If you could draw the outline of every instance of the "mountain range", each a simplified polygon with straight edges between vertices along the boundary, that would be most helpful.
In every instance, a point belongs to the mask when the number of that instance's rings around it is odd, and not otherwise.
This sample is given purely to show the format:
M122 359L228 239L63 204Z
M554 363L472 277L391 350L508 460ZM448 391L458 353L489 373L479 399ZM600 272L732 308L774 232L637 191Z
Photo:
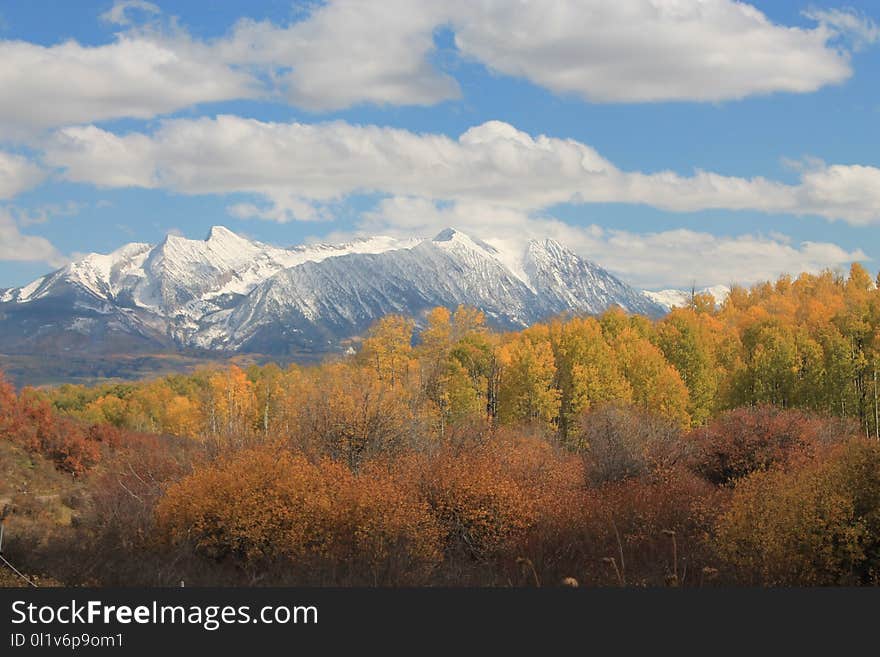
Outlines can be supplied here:
M691 300L693 294L707 294L714 298L716 304L722 304L730 293L730 287L725 285L716 285L714 286L688 290L676 289L667 289L659 291L644 291L644 294L655 303L668 309L686 306Z
M346 341L360 334L379 317L392 312L421 318L429 307L467 305L481 309L494 327L517 329L561 312L596 314L615 304L630 312L660 317L675 303L661 293L643 293L551 239L530 240L521 252L510 253L449 227L431 239L401 239L379 236L358 239L344 244L317 244L282 248L253 241L216 225L203 241L168 235L160 244L131 243L109 254L89 254L24 286L0 291L0 354L51 353L143 353L170 350L215 353L257 353L283 356L316 355L340 350Z

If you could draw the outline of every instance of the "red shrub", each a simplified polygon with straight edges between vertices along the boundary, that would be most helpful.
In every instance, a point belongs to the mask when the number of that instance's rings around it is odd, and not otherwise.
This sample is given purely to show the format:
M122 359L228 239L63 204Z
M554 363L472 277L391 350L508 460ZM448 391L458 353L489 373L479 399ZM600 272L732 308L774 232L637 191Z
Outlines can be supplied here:
M844 421L819 417L799 410L784 410L774 406L764 406L741 408L724 413L706 427L695 430L687 436L691 468L711 482L718 484L726 484L757 471L784 464L824 446L838 442L852 435L852 428Z
M99 423L88 426L87 435L89 440L105 445L112 448L117 448L123 445L127 437L126 432L119 428L109 423Z
M0 435L30 451L40 453L53 461L59 469L79 475L97 463L100 457L99 445L81 423L56 413L48 401L41 398L32 391L26 390L17 397L5 381L0 380Z

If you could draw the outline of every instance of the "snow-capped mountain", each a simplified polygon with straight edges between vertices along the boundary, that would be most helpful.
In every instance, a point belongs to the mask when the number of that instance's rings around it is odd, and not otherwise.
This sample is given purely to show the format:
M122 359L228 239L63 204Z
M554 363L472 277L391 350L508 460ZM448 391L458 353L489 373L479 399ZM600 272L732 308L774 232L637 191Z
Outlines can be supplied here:
M91 254L25 286L0 292L0 350L7 353L66 350L95 350L111 353L174 348L290 354L333 351L342 340L357 335L383 314L395 312L417 317L433 306L471 305L483 310L493 325L515 329L560 312L598 313L615 303L628 311L652 315L663 314L663 306L552 240L530 241L522 254L502 253L489 244L450 228L431 239L364 238L343 244L322 244L281 248L251 241L218 225L201 241L170 235L157 245L131 243L107 255Z
M715 303L719 305L725 301L730 292L730 288L725 285L717 285L696 290L669 289L658 291L644 291L643 294L655 303L667 309L687 306L691 299L692 294L709 294L715 299Z

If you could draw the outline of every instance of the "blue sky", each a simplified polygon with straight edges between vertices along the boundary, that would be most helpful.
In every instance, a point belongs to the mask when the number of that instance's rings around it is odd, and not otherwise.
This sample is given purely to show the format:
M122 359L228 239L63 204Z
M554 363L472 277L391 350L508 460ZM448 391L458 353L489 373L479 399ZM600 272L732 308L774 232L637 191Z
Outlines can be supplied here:
M107 252L129 241L157 242L169 231L200 238L216 223L265 242L289 244L375 232L427 235L449 223L514 250L525 237L551 235L630 281L648 288L755 281L785 272L845 267L856 258L876 272L880 255L880 52L877 3L847 0L846 4L661 0L532 2L432 3L421 0L308 2L80 1L6 0L0 11L0 230L0 288L20 285L84 252Z

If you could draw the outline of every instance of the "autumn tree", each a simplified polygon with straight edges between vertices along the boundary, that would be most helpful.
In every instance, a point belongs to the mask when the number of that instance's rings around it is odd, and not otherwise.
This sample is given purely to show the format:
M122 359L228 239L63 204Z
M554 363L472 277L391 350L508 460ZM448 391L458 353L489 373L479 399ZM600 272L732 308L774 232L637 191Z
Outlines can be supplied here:
M257 418L256 400L253 383L249 380L245 372L234 364L225 369L216 371L209 377L206 395L206 406L205 413L209 435L218 447L229 446L238 446L246 444L253 431Z
M440 421L440 432L443 436L447 424L478 413L485 410L488 381L491 367L492 349L486 339L483 314L475 309L459 305L453 315L444 307L435 308L428 313L425 327L420 334L420 343L416 351L419 362L421 392L436 410Z
M576 418L585 410L595 405L613 401L618 402L629 402L632 398L632 387L624 376L614 352L607 342L601 326L592 318L575 318L564 322L558 320L550 325L550 334L556 374L554 384L558 391L560 402L558 425L561 438L565 443L576 429ZM628 329L618 314L610 313L605 316L606 323L613 319L616 327L611 333Z
M373 371L341 363L326 366L306 377L299 389L293 426L289 436L291 444L312 453L331 456L345 463L353 470L357 470L365 458L380 453L398 450L422 432L416 430L418 419L413 412L412 397L401 385L391 386L390 381L377 379Z
M254 401L259 429L264 437L268 436L272 421L278 417L282 398L284 394L283 372L279 366L272 362L262 367L251 367L248 372L248 378L253 382L254 392Z
M412 351L412 343L414 324L412 320L399 315L386 315L375 323L369 330L362 344L360 354L361 360L373 368L379 378L386 381L393 387L407 374Z
M690 417L687 410L689 402L688 391L677 370L669 364L656 346L630 329L625 329L614 339L614 348L620 368L632 391L632 402L643 409L653 411L684 426L690 424Z
M717 358L718 343L720 339L720 322L709 314L697 312L689 308L674 308L657 326L656 341L664 356L680 375L688 390L688 412L694 424L704 424L715 412L719 404L718 393L723 372Z
M559 392L554 383L556 371L552 348L547 328L537 325L513 337L500 347L498 356L502 370L498 395L498 420L503 423L532 420L550 422L559 416Z

